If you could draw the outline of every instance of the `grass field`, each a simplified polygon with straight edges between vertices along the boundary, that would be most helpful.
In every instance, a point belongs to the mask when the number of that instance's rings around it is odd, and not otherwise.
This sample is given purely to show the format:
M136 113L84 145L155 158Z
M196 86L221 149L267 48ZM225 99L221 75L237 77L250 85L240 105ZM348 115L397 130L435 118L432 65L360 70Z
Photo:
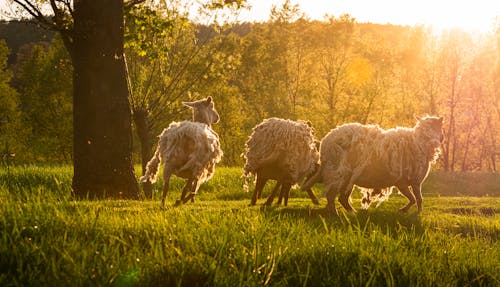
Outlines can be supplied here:
M293 191L288 207L248 207L251 194L242 191L241 169L220 167L211 181L202 186L197 202L167 209L160 208L159 199L140 201L73 201L70 195L71 167L37 167L31 166L0 170L0 286L500 286L500 280L500 187L500 175L432 173L424 187L424 209L421 215L416 215L416 207L407 214L400 214L396 210L407 202L404 198L396 194L377 208L373 206L367 211L360 210L357 214L345 213L340 209L340 218L331 217L325 211L326 200L322 197L320 206L313 206L304 192ZM182 181L175 180L167 200L170 205L179 197ZM359 209L359 194L355 191L354 206ZM315 194L321 194L320 187L315 187ZM161 182L154 187L160 189Z

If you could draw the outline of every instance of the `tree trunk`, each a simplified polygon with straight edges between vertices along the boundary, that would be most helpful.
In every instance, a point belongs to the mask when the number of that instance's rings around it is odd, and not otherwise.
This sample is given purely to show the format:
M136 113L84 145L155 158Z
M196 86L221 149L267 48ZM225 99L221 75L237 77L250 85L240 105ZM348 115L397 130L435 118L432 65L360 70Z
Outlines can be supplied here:
M132 160L132 142L131 113L129 104L123 53L124 20L123 15L123 0L80 0L74 2L75 13L74 18L73 58L74 72L73 76L74 86L74 166L73 191L76 198L138 198L138 185L133 171Z

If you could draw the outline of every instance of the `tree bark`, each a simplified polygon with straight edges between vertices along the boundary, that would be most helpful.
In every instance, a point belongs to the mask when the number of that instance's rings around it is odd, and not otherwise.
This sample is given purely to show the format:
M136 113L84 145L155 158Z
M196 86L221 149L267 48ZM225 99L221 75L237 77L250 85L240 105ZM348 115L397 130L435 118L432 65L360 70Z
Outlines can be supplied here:
M74 83L74 168L73 191L76 198L88 198L92 199L109 198L138 198L138 185L133 171L132 160L132 139L131 116L123 53L124 27L123 9L124 5L123 0L80 0L74 2L74 24L73 49L72 53L74 69L73 79Z

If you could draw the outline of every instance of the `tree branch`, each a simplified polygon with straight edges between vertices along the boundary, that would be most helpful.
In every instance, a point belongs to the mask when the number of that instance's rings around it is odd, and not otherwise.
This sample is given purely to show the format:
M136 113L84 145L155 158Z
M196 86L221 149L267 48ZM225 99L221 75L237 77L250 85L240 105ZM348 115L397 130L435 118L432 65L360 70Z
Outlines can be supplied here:
M53 30L58 30L55 23L51 21L50 21L43 15L38 7L37 7L32 3L28 1L18 0L13 0L13 2L20 6L29 14L41 25L45 28L47 28Z
M130 9L132 6L143 3L147 0L128 0L130 1L125 1L124 4L124 8L126 9Z

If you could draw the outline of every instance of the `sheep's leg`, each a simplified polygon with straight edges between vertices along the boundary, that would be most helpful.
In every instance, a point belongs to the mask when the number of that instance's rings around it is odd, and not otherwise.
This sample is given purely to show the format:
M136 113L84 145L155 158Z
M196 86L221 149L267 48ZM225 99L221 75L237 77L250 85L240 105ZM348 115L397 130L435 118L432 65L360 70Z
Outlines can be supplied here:
M404 185L405 186L397 186L401 193L408 198L409 202L406 206L400 209L400 211L406 213L412 205L414 205L416 201L415 197L411 191L409 190L408 186Z
M283 184L279 181L277 181L276 184L271 193L268 197L264 205L270 206L272 203L278 191L282 185ZM282 203L281 202L281 200L282 196L280 192L278 204Z
M282 186L282 188L280 194L283 194L284 198L284 206L287 206L291 187L291 183L284 183Z
M258 199L267 181L267 179L260 177L257 175L255 188L251 201L250 206L255 205L256 205Z
M165 166L163 174L164 179L164 183L162 195L161 204L162 207L165 207L165 201L167 194L169 190L169 180L172 174L172 170L169 168Z
M186 197L188 193L189 192L191 191L193 183L193 179L187 179L185 185L184 185L180 200L177 200L175 204L175 205L179 205L183 202Z
M313 204L317 205L321 204L319 202L319 200L313 192L312 189L307 189L306 191L311 199L313 203Z
M314 205L319 205L319 201L317 197L315 195L312 190L313 185L321 180L321 169L319 165L317 165L316 172L310 176L306 177L305 182L300 188L308 193L308 195L311 199Z
M356 211L351 204L350 205L349 199L352 193L353 187L353 186L352 182L350 178L347 178L341 186L342 187L338 190L340 191L339 201L344 208L348 211L356 212L354 211Z
M423 200L421 190L421 184L414 184L412 185L411 185L413 193L416 198L417 207L418 209L418 213L421 213L422 211L422 202Z
M289 183L282 183L281 186L281 188L278 200L277 205L281 205L281 204L284 199L284 206L287 206L288 202L289 195L291 187L291 184Z
M321 168L318 168L317 170L311 177L307 178L306 179L305 183L299 187L303 190L307 190L311 189L314 184L322 180L322 172Z
M330 211L333 215L338 216L338 212L335 206L335 199L337 195L337 191L332 187L330 187L326 194L327 202L327 204L326 209Z
M195 195L197 194L197 191L199 187L199 183L198 179L194 178L196 179L191 180L193 181L192 184L191 193L186 197L182 200L182 203L186 203L190 200L192 200L194 202L193 200Z
M283 199L285 195L281 190L280 188L280 191L278 199L277 205L281 205L281 204L283 201Z

